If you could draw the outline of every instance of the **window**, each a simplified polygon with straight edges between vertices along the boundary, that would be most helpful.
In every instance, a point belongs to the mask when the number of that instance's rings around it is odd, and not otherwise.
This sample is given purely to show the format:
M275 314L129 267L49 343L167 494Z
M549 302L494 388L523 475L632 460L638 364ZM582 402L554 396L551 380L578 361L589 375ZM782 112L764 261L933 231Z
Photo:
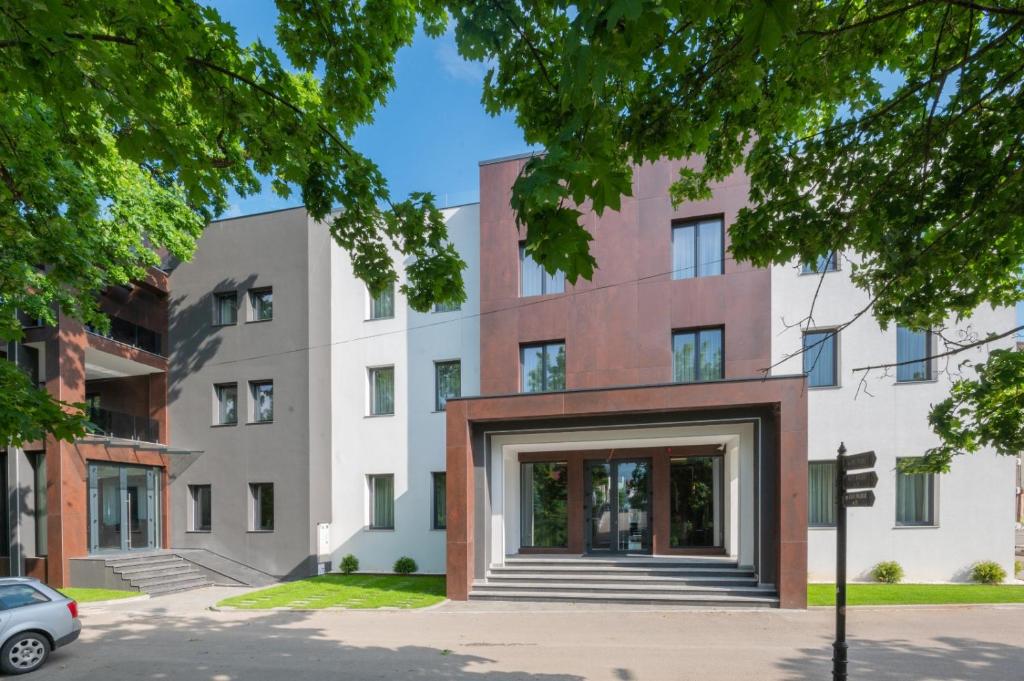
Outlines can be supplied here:
M709 548L722 546L723 480L723 456L692 456L672 460L669 467L670 521L670 547L675 548Z
M369 320L394 318L394 287L393 283L388 283L386 287L375 296L370 294Z
M824 255L818 256L814 262L805 262L801 264L801 274L819 274L827 272L833 272L838 270L838 254L833 251Z
M273 293L272 288L266 288L251 290L249 294L251 310L251 321L265 321L273 319Z
M932 376L930 355L932 338L930 331L915 331L902 326L897 326L897 382L909 382L930 380Z
M33 469L33 511L35 530L35 555L39 557L48 555L48 541L47 518L48 511L47 482L45 452L38 452L30 457L30 462Z
M563 462L521 463L521 546L526 547L564 547L568 545L567 463Z
M434 313L441 313L457 311L461 310L461 303L456 303L444 302L434 303L433 310Z
M212 523L212 508L211 485L190 485L188 486L192 508L192 512L190 530L197 532L207 532L211 531Z
M930 526L935 524L934 504L935 496L934 491L935 481L934 474L928 473L904 473L899 470L899 464L906 459L897 459L896 522L897 526Z
M235 291L227 292L214 293L214 324L219 326L222 325L234 325L237 321L237 295Z
M835 527L835 461L813 461L809 463L808 520L808 525L812 527Z
M672 230L673 279L685 279L706 276L719 275L724 272L724 252L723 248L724 234L723 222L721 218L715 218L674 224Z
M236 383L215 385L216 409L215 425L235 425L237 422L237 393L238 391Z
M251 514L252 520L251 531L269 532L274 530L274 485L270 483L250 483Z
M0 586L0 611L5 611L30 605L50 602L49 598L29 585L25 584L13 584L9 585Z
M709 328L689 331L681 331L673 333L673 361L675 381L685 383L723 379L724 375L723 346L723 328Z
M560 271L550 274L526 252L525 242L521 242L519 247L520 261L520 280L521 288L520 293L521 297L561 293L564 293L564 274Z
M435 362L435 411L444 411L446 403L449 398L458 398L461 394L461 361L453 361Z
M370 498L370 529L394 529L394 475L369 475L368 479Z
M250 390L252 402L252 423L263 423L272 422L274 417L273 398L273 381L254 381L250 383Z
M432 500L432 520L431 527L435 530L441 530L446 529L446 472L434 472L432 475L432 487L433 491Z
M368 369L369 380L370 416L394 415L394 367L377 367Z
M803 371L808 377L808 387L814 387L837 386L837 363L836 340L838 332L831 330L817 331L805 332L803 336Z
M565 389L565 348L564 341L550 343L521 346L521 393L539 392L559 391Z

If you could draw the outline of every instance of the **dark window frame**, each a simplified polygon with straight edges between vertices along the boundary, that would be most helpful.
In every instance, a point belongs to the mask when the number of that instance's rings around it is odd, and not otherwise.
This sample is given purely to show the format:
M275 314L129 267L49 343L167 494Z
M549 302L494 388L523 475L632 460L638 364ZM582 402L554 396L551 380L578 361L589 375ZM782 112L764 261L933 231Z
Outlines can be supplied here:
M554 340L542 342L533 342L520 344L519 360L520 364L519 370L520 390L520 394L537 394L559 392L563 392L568 388L564 384L562 388L552 389L548 387L549 380L548 369L549 365L548 358L549 348L560 346L566 356L566 366L567 364L567 350L565 340L562 340ZM545 369L542 378L542 389L538 391L526 391L523 378L525 350L541 347L542 352L542 363ZM566 376L563 376L563 383L567 384Z
M825 269L818 269L820 257L814 263L801 262L800 267L800 275L818 275L840 271L840 251L833 250L827 254L825 262Z
M367 288L368 302L367 316L365 321L373 321L394 319L396 310L396 294L394 282L391 282L376 296ZM377 302L379 297L388 292L390 293L390 314L382 315L377 313Z
M249 316L248 323L255 323L272 321L274 319L273 300L274 290L272 286L250 288L248 292L249 308ZM263 307L257 304L257 297L269 293L271 297L270 314L267 318L258 316L258 313Z
M802 350L801 354L802 364L801 370L808 378L808 389L829 388L835 388L840 387L839 362L840 349L839 346L839 330L835 328L821 328L819 329L810 329L803 331L801 338L802 342ZM806 341L808 335L822 334L828 336L832 345L832 357L831 368L832 382L826 384L810 385L810 372L806 367L806 360L808 353L813 352L813 349L808 349Z
M434 391L435 403L434 410L437 412L442 412L446 410L446 404L449 399L461 397L462 378L461 367L461 359L455 359L453 360L436 360L434 363ZM442 396L440 390L440 368L444 366L451 366L453 365L457 366L459 373L459 382L457 394L448 395Z
M673 220L670 227L670 237L669 252L671 260L671 280L685 280L711 276L725 275L724 265L726 257L726 230L724 214L714 214L705 216ZM720 249L718 261L718 271L712 274L700 274L701 265L699 256L700 250L700 232L699 225L703 222L708 222L716 219L719 223L719 239ZM693 233L694 263L692 276L680 276L680 269L675 268L675 254L676 230L685 228L693 226Z
M919 331L897 324L897 349L896 384L907 384L931 382L935 380L935 373L933 365L934 343L934 334L930 329ZM924 333L924 357L912 360L908 358L900 358L899 350L900 346L899 335L901 329L913 333ZM923 364L926 374L924 378L900 378L901 371L905 371L915 363Z
M725 379L725 325L692 328L686 328L673 330L671 335L673 362L673 382L685 384L690 383L698 383L719 381ZM700 337L701 333L719 331L721 344L721 361L720 365L721 375L714 378L704 378L701 374L701 358ZM695 346L697 350L694 354L694 381L675 381L676 371L675 344L676 337L692 333L695 337Z
M394 531L396 526L395 481L395 475L391 473L384 474L368 474L367 479L369 494L369 508L368 529L373 530ZM376 479L390 478L391 482L390 511L390 524L385 524L379 523L375 509L377 497Z
M238 292L234 290L229 291L214 291L212 295L213 307L213 327L232 326L237 325L238 321ZM230 297L234 301L232 306L234 317L233 321L227 322L223 321L221 314L221 301Z
M191 510L191 516L189 526L189 532L200 533L208 533L212 532L212 485L208 484L189 484L188 489L190 498ZM202 502L201 491L206 490L206 503L208 507L209 522L205 525L202 521L203 514L201 507Z
M813 528L836 528L835 489L835 468L836 464L835 460L825 459L827 460L812 460L808 462L808 527ZM810 474L810 469L815 466L828 466L832 467L832 474L830 482L833 489L831 495L833 499L833 504L829 513L830 519L825 522L811 522L810 504L812 496L810 489L812 478Z
M899 465L902 460L915 459L920 457L896 457L895 484L896 489L894 495L895 503L894 526L901 528L931 528L938 527L938 497L937 492L938 476L934 473L920 473L904 474L899 469ZM928 494L927 503L929 519L925 521L899 521L900 495L900 486L899 482L901 476L913 477L918 476L927 476L930 480L928 487Z
M238 424L238 409L239 405L238 384L237 382L214 383L215 416L214 423L215 426L233 426ZM235 417L233 421L221 421L222 390L230 388L233 388L235 392Z
M565 288L566 280L564 272L556 269L556 273L561 276L561 290L553 291L548 291L548 277L553 277L556 275L549 275L546 269L534 260L526 251L526 240L519 241L519 298L526 298L549 295L560 295L565 293ZM538 293L525 293L523 289L524 283L524 279L523 275L525 262L527 257L532 264L540 269L541 273L541 291Z
M367 412L368 416L373 417L379 417L394 416L396 413L396 374L394 365L381 365L375 366L367 367L368 393L369 402ZM376 411L377 395L376 381L375 380L376 373L385 370L390 370L391 374L391 394L390 399L391 407L390 411Z
M275 410L274 403L275 399L274 392L274 379L249 380L249 395L251 406L249 413L250 418L248 423L253 424L258 424L273 423ZM258 392L258 388L265 385L270 385L270 418L259 418Z
M274 482L249 482L250 517L250 532L268 533L275 531L276 500L274 492ZM268 488L270 492L270 511L269 524L267 524L263 512L264 493Z
M432 492L431 497L431 530L446 530L446 511L447 507L446 488L446 471L436 471L431 473ZM441 518L438 514L438 477L443 479L444 483L441 489L444 500L444 505L445 515Z

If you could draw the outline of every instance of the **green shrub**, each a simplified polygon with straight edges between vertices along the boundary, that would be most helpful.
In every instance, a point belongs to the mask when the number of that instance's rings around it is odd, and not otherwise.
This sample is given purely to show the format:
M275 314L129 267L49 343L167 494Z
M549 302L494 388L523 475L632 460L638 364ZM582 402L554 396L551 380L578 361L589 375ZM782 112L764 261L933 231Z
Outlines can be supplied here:
M1007 577L1005 569L1000 565L994 561L982 561L973 565L971 572L971 577L973 581L984 584L1001 584Z
M904 572L902 567L897 561L882 561L875 565L871 572L872 577L875 581L883 583L894 584L901 582L904 576Z
M359 561L357 557L352 554L347 554L342 559L340 565L340 569L343 574L351 574L359 570Z
M1016 560L1014 569L1016 574L1024 573L1024 561Z
M410 574L414 573L418 570L418 566L414 559L404 556L394 562L393 572L397 574Z

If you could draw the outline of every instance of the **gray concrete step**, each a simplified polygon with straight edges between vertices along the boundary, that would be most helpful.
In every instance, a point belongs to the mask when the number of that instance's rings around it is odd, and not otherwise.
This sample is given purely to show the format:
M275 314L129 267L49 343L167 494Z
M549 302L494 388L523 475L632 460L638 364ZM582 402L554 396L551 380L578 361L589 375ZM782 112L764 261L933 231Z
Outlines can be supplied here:
M553 575L585 575L628 574L652 576L740 576L754 577L753 571L726 566L644 566L576 564L571 563L561 564L529 564L507 563L503 565L492 565L489 570L494 574L506 574L541 573Z
M722 586L748 586L758 584L754 574L730 575L684 575L680 576L606 573L561 575L540 572L500 573L489 572L485 579L490 583L501 583L527 581L532 582L541 582L558 581L584 585L606 583L630 584L667 585Z
M191 570L187 572L140 579L130 581L133 586L149 593L156 589L169 585L185 583L190 583L196 580L200 580L208 585L210 581L197 571Z
M116 572L118 572L122 569L130 569L134 567L145 566L152 566L167 563L176 563L181 561L181 558L171 553L162 553L158 554L150 554L134 556L113 558L105 561L105 564Z
M644 605L660 605L705 607L778 607L778 597L773 595L726 595L691 593L665 593L614 591L595 593L586 593L534 590L496 590L489 588L474 588L469 595L470 600L523 601L550 602L576 602L617 603Z
M123 569L115 569L116 572L126 579L133 580L143 579L168 575L172 575L185 572L194 572L195 570L191 565L184 561L178 561L173 563L160 563L156 565L141 565Z
M198 577L191 580L171 583L152 587L145 591L152 596L157 596L213 586L210 582L202 577Z
M488 579L475 581L474 589L515 591L528 590L591 593L619 592L663 594L680 593L731 595L774 595L774 589L759 586L755 583L747 584L717 585L699 585L680 583L663 583L655 584L640 582L627 583L610 581L581 583L577 581L568 582L551 580L529 581L521 580L500 582Z

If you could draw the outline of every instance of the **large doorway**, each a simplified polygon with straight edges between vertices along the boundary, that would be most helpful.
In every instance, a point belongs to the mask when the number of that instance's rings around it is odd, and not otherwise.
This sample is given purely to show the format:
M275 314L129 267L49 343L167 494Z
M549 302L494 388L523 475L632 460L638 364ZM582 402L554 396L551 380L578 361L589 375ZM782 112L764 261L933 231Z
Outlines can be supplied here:
M651 528L651 465L649 460L612 460L587 462L585 469L585 507L584 514L587 551L594 553L631 553L650 554L652 545Z
M160 544L160 492L161 472L160 468L101 463L90 463L88 469L89 491L89 545L91 553L155 550Z

